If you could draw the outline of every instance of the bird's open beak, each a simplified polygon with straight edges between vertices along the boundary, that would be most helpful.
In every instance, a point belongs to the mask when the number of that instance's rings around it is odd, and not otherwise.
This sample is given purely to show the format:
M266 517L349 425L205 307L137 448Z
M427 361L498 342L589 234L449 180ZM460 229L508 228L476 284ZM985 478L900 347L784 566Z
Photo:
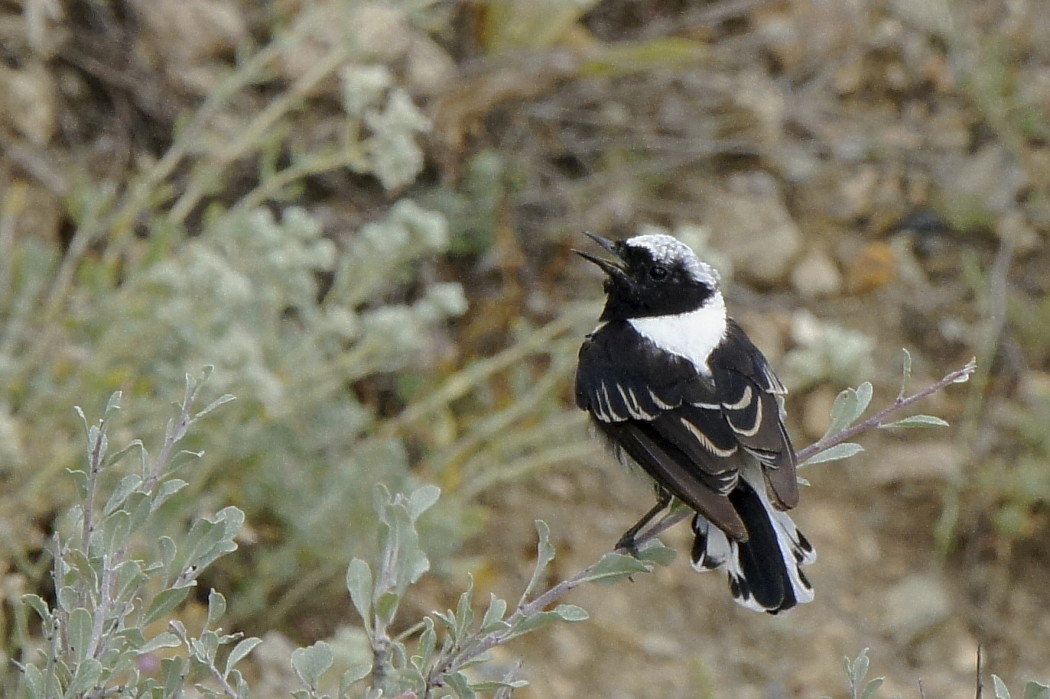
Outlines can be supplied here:
M624 276L625 271L621 265L616 261L607 260L585 252L573 249L573 252L600 267L609 277ZM600 236L587 232L584 233L601 247L619 257L614 242Z

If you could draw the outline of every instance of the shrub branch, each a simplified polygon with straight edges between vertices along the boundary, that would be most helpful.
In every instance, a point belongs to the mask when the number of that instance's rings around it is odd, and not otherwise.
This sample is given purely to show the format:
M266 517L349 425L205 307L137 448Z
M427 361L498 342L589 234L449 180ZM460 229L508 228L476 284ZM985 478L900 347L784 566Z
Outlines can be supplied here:
M517 608L506 620L506 627L480 635L472 642L454 650L445 661L436 664L426 678L428 695L431 689L444 684L442 676L465 666L493 648L501 645L517 635L516 628L521 621L545 611L576 587L593 578L602 562L598 561L556 584L527 602L520 603ZM889 417L953 383L965 382L976 369L976 363L972 361L961 368L950 373L928 387L907 396L899 395L894 402L866 419L823 438L796 453L797 461L801 463L866 431L886 425ZM636 546L641 546L689 516L688 512L673 510L636 537ZM615 553L628 554L632 552L617 548Z

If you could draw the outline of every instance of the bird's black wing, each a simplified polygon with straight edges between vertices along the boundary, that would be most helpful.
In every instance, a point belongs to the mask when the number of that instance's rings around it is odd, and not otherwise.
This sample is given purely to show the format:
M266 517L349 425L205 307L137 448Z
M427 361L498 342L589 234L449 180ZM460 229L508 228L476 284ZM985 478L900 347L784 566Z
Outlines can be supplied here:
M703 375L688 359L660 350L625 322L610 322L591 334L581 349L576 384L576 404L592 414L599 429L665 488L738 541L747 540L747 531L727 495L735 488L741 470L755 456L770 467L783 451L781 436L786 440L773 392L782 389L762 357L734 323L726 336L730 342L744 341L743 351L754 350L756 358L728 360L737 354L728 346L720 363L713 353L711 375Z
M797 506L799 495L796 473L797 463L791 441L782 421L777 396L786 394L787 390L772 370L763 354L758 350L740 327L729 319L725 339L712 353L709 363L723 403L723 415L735 432L739 443L762 462L764 476L771 492L773 503L780 509L789 509Z

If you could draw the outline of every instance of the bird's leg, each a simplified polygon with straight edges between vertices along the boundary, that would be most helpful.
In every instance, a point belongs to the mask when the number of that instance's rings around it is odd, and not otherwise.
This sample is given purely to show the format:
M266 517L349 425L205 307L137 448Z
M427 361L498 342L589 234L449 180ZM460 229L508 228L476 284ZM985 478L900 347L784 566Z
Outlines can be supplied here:
M667 508L672 498L671 494L662 488L658 488L657 493L658 501L656 505L649 511L635 524L622 535L616 545L616 549L622 549L628 551L631 555L636 556L638 552L636 538L639 532L649 524L653 519Z

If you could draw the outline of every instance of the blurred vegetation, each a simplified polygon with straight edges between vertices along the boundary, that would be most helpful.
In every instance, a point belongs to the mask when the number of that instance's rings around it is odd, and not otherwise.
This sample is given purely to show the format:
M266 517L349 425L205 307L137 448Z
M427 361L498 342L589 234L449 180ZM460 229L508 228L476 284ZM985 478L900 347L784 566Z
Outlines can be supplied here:
M351 26L322 46L318 60L292 82L273 81L275 66L318 43L327 14L307 11L262 48L244 52L200 107L181 120L166 151L119 182L72 170L63 206L74 227L65 246L11 233L23 209L24 185L11 187L4 201L5 254L0 261L0 365L3 369L2 417L4 558L27 590L43 586L49 565L42 551L53 513L67 501L59 478L80 456L68 397L124 389L132 433L160 420L155 396L168 394L189 367L214 364L213 386L240 399L193 436L193 449L209 453L207 475L175 498L180 508L204 513L234 503L248 514L250 551L213 574L232 595L229 617L239 625L276 624L304 605L327 606L318 588L331 587L348 559L373 547L372 483L403 489L415 480L409 455L426 453L425 477L453 485L469 478L471 490L426 534L446 557L479 521L470 500L489 485L533 466L573 448L561 418L562 407L541 407L569 370L569 354L551 341L572 326L564 321L536 333L517 322L522 340L510 354L472 363L442 381L440 367L459 360L446 337L447 322L467 309L461 283L446 280L435 261L454 244L444 214L363 186L373 202L356 225L326 223L325 211L287 205L318 174L341 170L372 177L386 190L402 189L420 174L424 160L417 137L429 124L384 65L363 63ZM505 370L520 401L509 406L506 395L473 398L487 418L463 430L452 422L447 406ZM325 141L302 143L314 135L299 128L302 114L319 103L310 93L324 80L337 81L343 114L327 116ZM556 354L558 363L535 386L525 360ZM505 440L494 433L526 415L534 423ZM280 88L262 105L252 99L260 80ZM484 473L495 462L511 469L502 475ZM244 177L244 165L257 169L257 179Z

